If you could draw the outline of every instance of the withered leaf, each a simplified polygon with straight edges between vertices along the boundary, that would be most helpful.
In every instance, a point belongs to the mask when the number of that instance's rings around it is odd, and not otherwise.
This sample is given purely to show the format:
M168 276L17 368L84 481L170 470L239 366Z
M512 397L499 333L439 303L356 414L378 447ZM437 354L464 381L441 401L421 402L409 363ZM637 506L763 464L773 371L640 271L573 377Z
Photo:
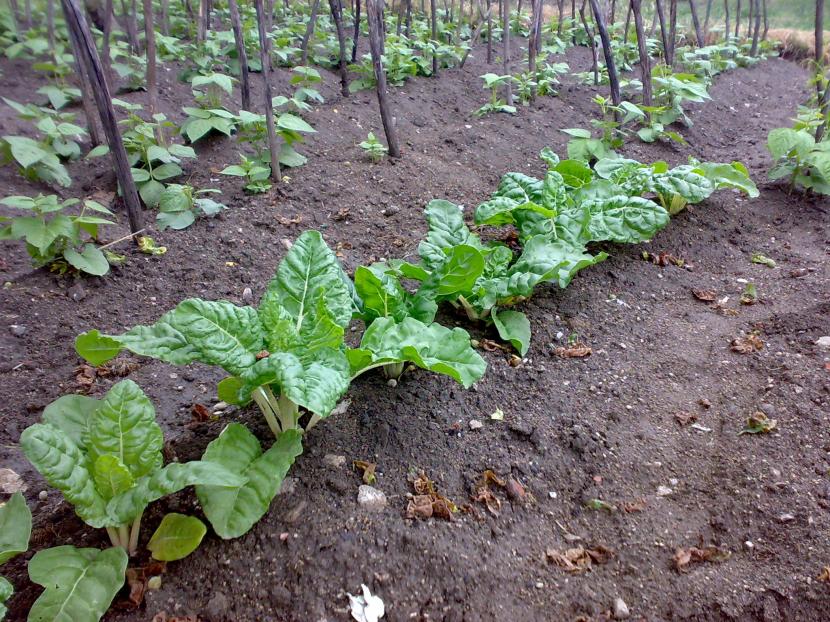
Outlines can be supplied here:
M680 426L685 426L690 424L696 422L698 418L696 414L683 411L675 413L674 417Z
M647 505L647 502L645 498L639 498L635 500L630 502L623 502L622 505L623 510L627 513L638 513L644 511Z
M821 571L817 578L818 581L830 582L830 566L824 566Z
M731 342L731 347L732 351L742 354L749 354L763 349L764 343L758 335L754 333L749 334L735 339Z
M362 477L364 484L371 485L376 482L376 463L360 460L353 460L353 467L362 471L363 473Z
M583 358L591 355L592 351L591 347L581 342L577 342L555 348L554 354L562 358Z
M722 562L728 560L731 556L731 552L713 545L700 548L699 547L681 548L676 549L673 559L676 569L680 572L687 572L689 564L695 562Z
M448 498L438 493L434 483L422 471L416 474L411 474L409 480L412 484L416 494L411 499L408 505L406 514L408 518L428 518L433 516L447 520L453 520L453 515L459 512L458 506ZM430 507L429 516L425 507L428 500Z
M194 422L205 422L211 420L211 413L209 409L205 406L199 403L193 403L191 407L191 412Z
M692 289L691 291L694 297L699 300L705 302L711 302L715 301L717 295L715 291L711 290L701 289Z
M614 551L601 545L591 548L586 548L581 546L568 549L562 552L549 548L546 552L546 558L551 562L571 573L582 573L590 570L593 564L601 565L609 562L614 556Z

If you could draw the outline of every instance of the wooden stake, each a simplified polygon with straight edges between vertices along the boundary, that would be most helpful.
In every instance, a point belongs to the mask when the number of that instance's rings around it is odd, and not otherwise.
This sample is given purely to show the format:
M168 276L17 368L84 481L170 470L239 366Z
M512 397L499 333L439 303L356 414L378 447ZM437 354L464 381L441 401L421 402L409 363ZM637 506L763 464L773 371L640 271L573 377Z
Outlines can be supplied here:
M353 42L351 58L351 63L356 63L359 36L360 32L361 8L361 0L355 0L354 20L353 37ZM409 31L407 31L407 36L409 36Z
M249 70L243 32L238 7L236 0L228 0L230 17L240 69L240 84L242 104L242 109L251 111L251 99L249 77Z
M663 54L664 62L671 67L669 61L670 55L669 32L666 24L665 17L661 0L655 0L656 4L656 11L659 21L661 33L661 38L663 46Z
M86 120L91 142L94 147L103 143L103 141L97 120L93 102L93 87L90 80L87 69L82 58L82 53L79 41L72 30L68 30L69 39L72 49L82 95L81 100Z
M54 20L54 0L47 0L47 36L50 52L53 57L55 56L55 43Z
M309 40L314 31L320 0L313 0L312 5L311 12L301 44L301 65L307 65Z
M271 170L271 178L277 182L281 181L279 158L280 151L275 127L270 79L271 66L269 41L266 34L266 17L263 5L263 0L254 0L257 17L260 48L260 56L262 68L261 72L264 89L264 102L266 122L269 143Z
M621 98L619 82L609 36L599 4L597 0L590 0L592 9L602 44L610 84L612 101L615 106L619 106L621 102Z
M161 6L161 31L164 36L169 36L169 0L161 0L160 4Z
M502 22L503 30L503 75L511 75L510 64L510 0L504 0L502 4L503 8L503 18ZM506 89L505 101L507 106L512 106L513 102L512 87L512 80L508 80L505 85Z
M741 0L737 0L736 12L735 17L735 28L734 35L737 39L739 36L741 20Z
M209 18L209 0L200 0L199 5L199 11L197 21L197 41L202 42L206 40Z
M142 228L142 217L139 197L132 176L130 166L117 124L109 90L97 52L93 38L77 0L61 0L67 27L77 41L80 53L79 64L85 65L93 85L92 94L100 115L119 185L121 189L130 225L130 231L134 234Z
M152 0L143 0L143 6L145 30L146 54L146 85L148 94L149 106L151 116L158 112L158 91L156 69L156 52L153 9ZM163 142L163 136L159 136L160 142Z
M670 0L670 16L669 21L670 29L669 43L670 47L669 66L673 67L674 64L677 38L677 0Z
M762 35L762 39L766 40L768 35L769 25L767 7L767 0L762 0L762 5L763 19L764 27Z
M713 0L707 0L706 10L704 24L703 28L704 32L704 40L708 35L709 29L709 25Z
M436 0L430 0L431 37L432 43L437 43L437 19ZM433 51L432 62L432 77L438 77L438 60L437 56Z
M724 0L725 20L725 24L724 39L728 41L730 37L730 21L729 4L729 0Z
M412 0L406 0L406 16L405 31L405 35L407 39L411 38L412 12Z
M754 16L754 25L750 55L753 56L758 56L758 46L760 34L761 20L761 9L759 0L752 0L755 9Z
M378 101L382 123L387 140L389 157L399 158L401 154L396 133L396 129L388 98L386 76L382 63L383 21L383 0L367 0L366 8L369 31L369 42L376 82Z
M542 0L531 0L531 22L530 35L528 39L528 70L532 79L536 76L537 57L537 33L541 20L542 4ZM536 96L536 87L532 87L530 98L532 102Z
M594 75L594 84L598 86L599 82L598 53L596 43L596 35L590 27L585 14L585 11L587 0L583 0L579 12L582 24L590 43L592 54L592 71Z
M557 33L558 37L562 35L564 19L564 0L558 0L558 14Z
M339 70L341 81L341 92L344 97L349 97L349 84L347 68L345 35L342 17L342 11L341 0L329 0L330 12L335 23L339 44Z
M492 0L486 0L487 12L487 16L486 20L487 24L487 43L486 62L488 65L492 63L492 53L493 49L492 32Z
M699 20L696 7L695 0L689 0L690 9L697 42L697 47L702 47L705 45L705 41L702 28Z
M643 102L645 106L652 106L652 84L650 58L648 53L641 9L641 0L630 0L630 9L633 14L634 21L637 37L641 74L641 79L643 86Z

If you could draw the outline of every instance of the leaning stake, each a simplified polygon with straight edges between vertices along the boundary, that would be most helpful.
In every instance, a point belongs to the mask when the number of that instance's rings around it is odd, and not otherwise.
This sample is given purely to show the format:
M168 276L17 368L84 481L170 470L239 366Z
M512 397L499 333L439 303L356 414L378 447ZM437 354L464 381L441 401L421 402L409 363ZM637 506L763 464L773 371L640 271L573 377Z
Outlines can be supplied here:
M266 121L269 143L271 171L271 177L276 181L281 181L281 176L279 160L279 150L273 114L272 99L270 81L270 73L271 69L269 47L265 29L266 21L263 6L263 0L255 0L255 6L257 17L260 46L260 55L262 68L261 72L264 88L264 100Z
M383 0L367 0L366 9L369 31L370 48L376 80L378 102L383 126L387 141L389 157L400 158L400 151L396 134L396 130L388 99L386 76L382 63L383 21Z
M85 65L92 85L92 92L102 123L112 157L118 183L121 188L129 221L131 233L135 234L141 229L142 219L139 197L132 176L130 167L117 124L111 101L111 96L96 49L95 43L77 0L61 0L67 26L77 41L81 58L78 62Z

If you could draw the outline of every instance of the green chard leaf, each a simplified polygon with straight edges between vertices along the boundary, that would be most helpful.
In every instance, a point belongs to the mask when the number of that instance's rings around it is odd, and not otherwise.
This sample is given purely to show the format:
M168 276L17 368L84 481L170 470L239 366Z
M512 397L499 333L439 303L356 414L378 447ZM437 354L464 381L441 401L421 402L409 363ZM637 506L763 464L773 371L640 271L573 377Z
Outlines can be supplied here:
M524 357L529 349L531 334L530 324L527 316L523 313L512 310L499 310L494 308L491 315L495 326L501 339L510 342L517 351Z
M196 493L207 517L216 533L224 539L239 537L248 531L267 511L296 457L302 453L302 433L297 430L287 430L281 433L272 446L264 452L255 436L243 425L231 422L208 446L202 459L203 462L215 463L240 476L243 483L236 487L196 486Z
M113 599L123 584L128 560L125 550L119 547L102 550L91 548L77 548L70 546L61 546L37 552L30 561L28 567L30 579L46 589L32 606L28 618L29 622L97 622L104 615Z
M15 492L9 500L0 506L0 564L5 563L17 555L23 553L27 550L32 527L32 515L21 492Z
M588 225L588 233L592 241L611 241L621 243L636 243L651 239L655 233L667 225L670 219L667 211L652 201L637 196L617 195L606 199L596 199L583 202L581 207L588 210L591 216Z
M12 584L2 576L0 576L0 621L4 620L7 610L5 604L9 598L13 595L14 591Z
M472 347L469 334L461 328L450 329L435 323L427 325L410 317L397 324L392 318L381 318L374 321L365 332L359 348L348 352L353 377L372 367L380 364L410 362L423 369L447 375L468 388L483 376L487 364Z
M174 561L182 559L197 549L207 531L204 523L197 518L176 513L170 513L165 515L147 545L154 559L162 561Z

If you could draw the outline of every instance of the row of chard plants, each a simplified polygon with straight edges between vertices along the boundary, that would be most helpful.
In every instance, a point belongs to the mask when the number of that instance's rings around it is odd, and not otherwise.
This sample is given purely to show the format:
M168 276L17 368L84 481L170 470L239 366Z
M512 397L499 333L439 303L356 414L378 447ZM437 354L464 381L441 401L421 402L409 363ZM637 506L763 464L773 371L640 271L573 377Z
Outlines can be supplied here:
M154 323L111 336L91 330L76 337L76 351L93 366L103 365L124 350L179 366L197 362L220 368L229 375L217 385L218 399L243 407L254 402L276 438L267 450L246 426L232 421L209 443L200 461L162 463L163 434L152 403L135 382L126 378L114 385L101 400L77 394L60 397L45 409L41 421L24 430L19 442L27 458L90 527L105 529L113 546L105 550L61 546L37 552L28 565L31 580L47 588L30 609L29 620L71 619L80 622L100 620L124 583L129 557L138 553L142 516L151 502L193 485L206 519L223 540L247 533L265 514L296 458L302 453L304 433L333 413L355 378L378 367L391 380L416 367L448 376L467 388L483 377L487 367L466 330L435 322L441 304L461 309L471 321L489 324L524 357L530 345L530 322L516 307L545 282L567 287L577 272L608 257L592 247L596 242L635 243L649 240L688 204L698 203L720 188L736 188L752 197L759 194L743 165L695 162L670 169L664 162L644 164L617 156L595 161L561 160L547 148L540 155L548 167L542 180L516 172L506 173L490 199L477 207L473 219L478 228L513 226L518 247L497 239L485 241L465 223L463 208L446 200L431 200L425 211L429 229L414 261L400 259L358 267L351 279L318 231L305 231L290 247L256 308L225 301L185 300ZM167 513L146 546L156 560L179 560L197 548L208 529L198 517ZM0 563L27 549L32 516L19 493L0 509ZM366 326L357 348L346 345L346 329L356 319ZM11 593L11 584L0 577L0 606Z

